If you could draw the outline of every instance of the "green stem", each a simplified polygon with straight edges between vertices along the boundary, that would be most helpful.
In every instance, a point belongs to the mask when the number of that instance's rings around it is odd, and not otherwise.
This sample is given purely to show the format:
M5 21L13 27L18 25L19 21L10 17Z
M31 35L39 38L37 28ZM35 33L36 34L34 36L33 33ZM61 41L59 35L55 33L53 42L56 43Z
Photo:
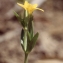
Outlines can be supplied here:
M27 63L27 61L28 53L27 55L25 51L25 56L24 63Z

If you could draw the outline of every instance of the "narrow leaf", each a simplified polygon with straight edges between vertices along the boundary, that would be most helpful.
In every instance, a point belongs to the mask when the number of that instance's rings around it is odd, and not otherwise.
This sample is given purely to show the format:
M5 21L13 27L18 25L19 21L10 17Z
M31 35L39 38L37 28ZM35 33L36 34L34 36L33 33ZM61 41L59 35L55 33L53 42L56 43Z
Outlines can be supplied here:
M19 16L14 10L14 14L18 19Z
M24 36L24 30L22 28L21 35L21 40L23 40Z
M33 16L29 16L28 28L31 38L32 40L33 34Z
M21 41L21 45L23 50L24 50L23 41L22 39Z
M33 48L35 45L39 34L37 32L29 43L28 41L27 51L30 52Z

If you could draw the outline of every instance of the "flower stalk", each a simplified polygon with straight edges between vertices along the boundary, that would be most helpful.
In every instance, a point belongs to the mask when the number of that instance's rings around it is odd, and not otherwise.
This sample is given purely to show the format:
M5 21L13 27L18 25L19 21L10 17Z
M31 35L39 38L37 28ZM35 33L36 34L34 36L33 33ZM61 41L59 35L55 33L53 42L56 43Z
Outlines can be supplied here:
M28 63L27 57L28 59L28 54L26 52L25 55L24 63Z
M14 13L15 15L18 19L22 26L21 37L21 45L25 55L24 63L28 63L27 59L29 54L34 47L35 45L39 34L37 32L34 36L33 29L33 17L32 13L36 10L39 10L44 12L44 10L42 9L37 8L37 4L31 5L33 4L28 3L28 1L27 0L23 0L24 4L17 3L18 5L24 8L24 14L22 15L24 15L22 19L20 14L19 16L15 11Z

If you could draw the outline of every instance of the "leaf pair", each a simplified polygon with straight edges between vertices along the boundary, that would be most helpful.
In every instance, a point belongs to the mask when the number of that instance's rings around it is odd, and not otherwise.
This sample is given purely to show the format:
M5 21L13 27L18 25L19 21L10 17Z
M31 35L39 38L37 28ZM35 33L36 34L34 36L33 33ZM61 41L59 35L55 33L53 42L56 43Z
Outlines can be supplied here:
M27 49L25 50L24 41L23 37L24 39L24 30L22 28L21 37L21 42L22 40L21 44L24 51L30 53L28 52L32 52L31 51L35 45L39 34L37 32L34 36L33 38L32 36L32 40L30 35L31 34L27 33L27 45L26 43Z

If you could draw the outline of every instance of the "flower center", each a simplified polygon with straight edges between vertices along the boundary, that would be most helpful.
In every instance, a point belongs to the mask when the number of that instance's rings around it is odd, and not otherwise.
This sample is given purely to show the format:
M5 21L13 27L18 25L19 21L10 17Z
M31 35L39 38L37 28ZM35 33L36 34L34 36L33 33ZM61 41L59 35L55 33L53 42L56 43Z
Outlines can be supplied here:
M30 5L26 8L27 10L30 14L36 9L33 7L32 6L32 5Z

